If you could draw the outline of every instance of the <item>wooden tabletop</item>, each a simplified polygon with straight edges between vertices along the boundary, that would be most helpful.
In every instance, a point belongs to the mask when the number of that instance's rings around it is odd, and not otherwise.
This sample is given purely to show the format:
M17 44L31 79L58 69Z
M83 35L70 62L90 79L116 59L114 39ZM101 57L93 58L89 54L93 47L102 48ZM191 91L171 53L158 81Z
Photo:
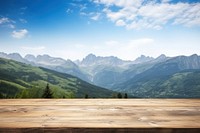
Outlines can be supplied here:
M175 129L182 128L180 129L192 128L196 129L200 129L200 99L5 99L0 101L0 131L6 131L6 129L21 129L36 128L40 129L45 128L50 128L54 129L59 128L61 129L66 128L77 128L81 129L82 128L89 129L94 128L98 129L102 128L115 129L143 129L149 128L166 129Z

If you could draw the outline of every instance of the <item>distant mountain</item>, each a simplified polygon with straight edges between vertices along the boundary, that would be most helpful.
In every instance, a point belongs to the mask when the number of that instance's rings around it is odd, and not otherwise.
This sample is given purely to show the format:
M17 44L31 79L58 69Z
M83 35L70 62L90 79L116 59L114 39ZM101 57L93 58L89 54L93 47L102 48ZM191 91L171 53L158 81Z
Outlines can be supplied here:
M154 60L154 58L152 57L147 56L143 55L141 55L141 56L137 58L133 61L135 65L136 64L148 62Z
M1 59L2 58L10 59L24 63L29 64L36 66L40 66L43 67L60 72L73 75L74 76L78 77L85 81L90 82L90 81L87 74L82 72L78 66L73 62L70 60L65 60L61 58L58 58L52 57L48 55L39 55L36 57L33 55L29 54L27 55L23 58L20 54L16 53L7 54L2 52L0 54Z
M166 56L167 55L162 54L159 56L155 59L154 58L154 63L156 61L157 62L161 62L170 58Z
M28 63L28 61L23 58L20 54L16 53L12 53L8 54L1 52L0 53L0 57L3 58L10 59L21 62L26 63Z
M151 68L155 65L159 63L163 62L169 59L170 59L170 58L166 56L163 54L154 59L152 59L146 62L145 61L142 63L134 64L129 66L129 68L122 72L120 75L119 80L115 83L117 84L122 83L129 80L139 74L142 73Z
M113 56L104 57L98 56L93 55L95 54L90 54L88 55L84 58L83 59L78 65L84 67L84 66L88 67L102 65L107 66L111 66L115 67L124 66L132 62L130 61L125 61Z
M76 61L77 64L84 72L89 74L90 76L90 81L94 84L103 87L109 88L115 83L115 79L117 79L117 76L129 66L129 65L133 63L130 61L125 61L113 56L104 57L93 55L95 54L89 54L89 55L85 57L82 61Z
M8 58L8 55L6 53L2 52L0 52L0 57L3 58Z
M190 56L178 56L171 59L165 62L165 64L176 63L178 67L180 70L191 69L200 69L200 56L196 55L198 54L194 54Z
M82 61L76 61L78 66L83 70L90 75L91 78L90 79L93 84L103 87L107 88L111 88L116 84L127 81L136 75L143 72L151 67L156 63L164 61L168 59L169 58L164 55L162 55L155 59L152 57L142 55L135 60L133 61L125 61L113 56L106 57L96 56L93 54L89 54L89 55L85 57Z
M199 72L200 68L200 56L196 55L193 55L188 57L186 56L180 56L172 58L169 59L163 62L157 63L141 73L137 74L130 79L124 82L114 86L113 89L115 90L128 92L134 95L145 97L196 97L200 97L200 93L194 94L195 93L183 95L184 89L186 86L193 85L191 81L190 83L189 81L194 80L198 81L191 90L193 89L194 92L199 92L200 88L199 86L200 84ZM181 83L185 82L189 84L181 84L175 86L171 85L171 81L172 83L177 82L169 79L180 73L184 78L178 80ZM161 86L168 81L171 86L171 91L175 91L178 93L173 93L169 95L165 95L167 90L165 90L166 88ZM192 76L184 77L184 74L182 71L187 72L185 73L193 71L192 72ZM161 89L163 95L160 95L156 92L158 88L162 88L163 89ZM180 92L180 95L177 94ZM144 93L148 91L148 93ZM192 78L194 77L195 79ZM168 88L170 87L169 85Z
M36 62L36 57L34 55L28 54L23 58L31 62Z
M50 56L45 54L46 55L39 55L36 57L32 55L27 55L26 54L25 59L31 62L33 62L38 65L40 66L54 68L58 66L61 66L67 68L78 68L78 66L70 60L65 60L61 58L57 58L53 57Z
M76 66L72 61L68 60L67 61L61 58L57 58L53 57L50 56L45 54L46 55L38 55L36 58L35 62L38 64L44 65L47 66L60 66L69 65L69 67L75 67Z
M86 94L90 97L102 98L111 97L113 91L112 91L92 85L80 79L70 75L61 73L55 71L40 67L33 67L33 66L18 62L11 60L0 58L0 94L6 97L27 98L39 98L41 97L45 87L48 82L50 87L53 91L53 93L55 98L72 97L78 97L83 98Z

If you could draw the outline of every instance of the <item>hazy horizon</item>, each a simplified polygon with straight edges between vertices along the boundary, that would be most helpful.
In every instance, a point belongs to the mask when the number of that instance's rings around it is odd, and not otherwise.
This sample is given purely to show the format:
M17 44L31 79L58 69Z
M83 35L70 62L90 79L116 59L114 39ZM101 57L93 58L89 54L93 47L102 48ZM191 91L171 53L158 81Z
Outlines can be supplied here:
M23 57L27 54L40 55L47 54L53 57L60 57L66 59L77 60L77 59L81 60L90 53L92 53L98 56L115 56L124 60L133 60L142 55L150 56L155 58L162 54L172 57L173 56L184 55L188 56L194 54L200 54L200 2L197 0L154 0L150 1L140 0L58 0L60 1L52 0L35 0L34 2L30 0L8 0L10 1L0 0L0 42L1 52L10 53L20 53Z

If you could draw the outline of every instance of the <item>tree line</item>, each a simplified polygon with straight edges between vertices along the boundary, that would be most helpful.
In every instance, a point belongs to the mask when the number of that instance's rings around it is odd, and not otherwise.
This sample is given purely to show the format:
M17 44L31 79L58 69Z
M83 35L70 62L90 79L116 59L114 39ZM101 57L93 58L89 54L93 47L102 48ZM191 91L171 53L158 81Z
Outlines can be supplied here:
M42 98L54 98L52 90L50 88L48 82L45 88L41 97ZM118 99L123 98L127 99L128 98L128 94L127 93L121 94L123 93L113 93L111 97L112 98L120 98ZM0 94L0 98L16 98L14 97L9 97L5 95L4 96L1 92ZM89 98L94 98L96 97L91 97L87 94L84 95L86 96L82 97L86 99ZM25 95L27 94L23 94L23 93L22 91L22 95ZM64 98L65 98L65 96L61 97Z
M48 83L47 85L42 96L42 98L53 98L53 93L50 88ZM128 94L126 93L124 93L124 95L121 93L116 93L118 94L113 94L112 98L123 98L127 99L128 98ZM84 98L87 99L89 98L89 95L87 94L85 94Z

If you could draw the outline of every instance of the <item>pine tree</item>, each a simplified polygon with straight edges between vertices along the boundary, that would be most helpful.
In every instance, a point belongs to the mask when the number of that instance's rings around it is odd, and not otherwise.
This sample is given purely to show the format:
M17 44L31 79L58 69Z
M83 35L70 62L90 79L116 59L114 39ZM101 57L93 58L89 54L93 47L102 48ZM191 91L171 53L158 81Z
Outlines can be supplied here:
M50 88L49 89L49 84L47 84L47 85L42 96L42 98L53 98L53 94Z
M122 94L120 93L118 93L117 96L118 98L122 98Z
M128 94L126 93L125 92L124 98L128 99L126 98L128 98Z
M0 94L0 99L3 98L5 98L3 94L1 92Z
M85 99L87 99L89 97L88 94L85 94Z

